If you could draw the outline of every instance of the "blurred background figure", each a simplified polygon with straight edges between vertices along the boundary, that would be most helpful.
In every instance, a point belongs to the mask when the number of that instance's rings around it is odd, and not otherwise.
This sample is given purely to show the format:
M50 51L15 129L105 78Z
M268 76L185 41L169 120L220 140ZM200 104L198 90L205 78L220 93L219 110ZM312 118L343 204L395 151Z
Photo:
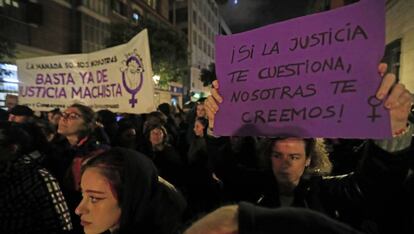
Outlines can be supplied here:
M60 119L62 116L62 114L59 108L56 108L52 110L47 113L47 117L50 124L54 126L56 129L57 131L58 124L60 120Z
M213 169L210 161L208 155L206 143L208 120L203 117L197 117L194 124L194 129L195 137L191 143L189 149L187 156L187 183L186 192L188 204L188 216L192 218L202 215L218 207L221 201L221 184L213 175Z
M9 111L18 104L18 96L10 94L7 94L5 98L5 106L6 106L8 111Z
M63 233L72 229L72 224L67 204L58 184L55 177L37 163L36 159L41 152L37 149L37 143L42 136L36 135L32 132L28 133L23 125L10 122L0 122L0 229L0 233Z
M96 112L97 116L97 122L102 125L100 129L95 129L97 130L102 130L104 131L99 134L104 134L107 136L107 140L102 141L102 142L107 141L106 144L113 144L116 140L116 135L118 130L118 126L117 119L116 120L117 115L111 111L106 109L104 110L100 110Z
M23 123L32 121L34 117L34 111L30 108L26 106L21 105L17 105L10 109L8 119L10 122Z
M145 138L145 142L142 146L140 151L152 159L157 168L159 172L160 176L164 178L175 186L181 188L184 183L185 175L185 163L183 159L172 145L168 143L168 134L166 129L162 125L156 124L154 125L150 125L146 127L146 131L144 133Z

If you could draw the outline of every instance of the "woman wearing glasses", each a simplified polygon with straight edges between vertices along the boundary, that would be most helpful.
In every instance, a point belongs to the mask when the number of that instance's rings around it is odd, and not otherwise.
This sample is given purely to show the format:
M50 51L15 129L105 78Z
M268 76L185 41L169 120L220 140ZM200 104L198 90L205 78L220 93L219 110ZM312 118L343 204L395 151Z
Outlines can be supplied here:
M75 228L80 231L82 230L78 217L74 213L75 208L81 199L81 194L79 190L79 187L81 175L81 166L86 163L86 161L109 148L108 146L100 143L93 134L96 127L96 114L90 107L79 104L73 104L63 111L58 126L58 133L62 136L63 140L54 144L55 153L53 157L49 157L45 166L54 174L61 185L64 195L67 201Z

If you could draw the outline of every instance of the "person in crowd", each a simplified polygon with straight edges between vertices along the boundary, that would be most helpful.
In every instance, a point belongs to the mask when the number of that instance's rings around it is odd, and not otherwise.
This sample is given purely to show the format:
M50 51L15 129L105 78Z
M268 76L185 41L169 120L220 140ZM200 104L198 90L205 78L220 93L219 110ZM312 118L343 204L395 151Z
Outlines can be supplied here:
M232 234L236 233L245 234L254 234L258 233L263 234L294 234L317 233L342 234L363 234L345 224L330 218L320 213L308 209L288 207L272 209L255 206L249 203L242 202L237 205L230 205L222 207L212 212L196 222L183 233L186 234Z
M95 113L91 108L81 104L73 104L63 111L58 127L58 133L65 138L60 142L56 142L54 146L55 153L50 155L44 160L44 164L56 177L61 185L69 207L71 212L73 222L75 231L81 230L80 224L77 217L74 213L75 208L81 199L79 186L81 175L81 165L91 158L96 156L110 147L99 142L94 135L96 124L96 117Z
M204 107L204 101L202 102L197 102L196 107L196 118L202 117L204 118L208 117L206 115L205 105Z
M65 137L71 158L71 168L70 168L73 188L78 188L80 179L80 170L81 164L91 157L95 156L109 147L105 146L96 141L93 133L96 127L96 117L95 113L91 108L81 104L73 104L64 111L59 122L58 133Z
M116 118L116 114L109 110L104 109L106 110L101 110L97 111L97 122L102 125L100 129L104 132L107 137L106 141L110 144L113 145L113 144L116 140L116 136L118 129L118 124Z
M62 116L62 114L59 108L56 108L48 112L47 113L47 118L50 124L56 128L57 129L59 121Z
M113 145L131 149L138 150L139 146L139 141L138 143L139 137L138 135L139 133L131 120L127 118L122 118L118 123L119 128L118 128L116 140Z
M10 122L23 123L32 121L34 117L34 111L30 108L26 106L22 105L16 105L9 111L9 115L8 119Z
M161 125L164 126L167 122L167 117L166 115L159 111L154 111L145 115L145 119L143 128L143 132L147 132L147 128L151 126L157 125Z
M198 152L202 151L206 153L205 136L207 135L208 121L207 119L202 117L198 117L195 121L193 130L196 137L191 143L190 148L188 152L188 159L189 163L193 162L193 161L197 160Z
M356 167L363 152L362 151L367 140L359 139L345 139L337 138L335 139L331 138L329 139L325 139L325 141L329 155L330 160L333 166L331 174L334 175L339 175L349 173L353 171Z
M158 170L159 170L160 176L164 178L172 183L180 189L184 183L184 176L185 174L184 169L185 162L176 150L172 145L168 143L168 134L166 130L163 126L158 124L146 126L146 131L144 134L146 141L142 146L140 151L152 159Z
M197 102L196 103L192 109L187 117L187 120L189 124L188 126L186 138L188 145L191 144L191 143L196 136L193 130L194 128L195 120L198 118L207 118L205 109L204 104L205 99L202 99Z
M267 155L269 162L269 170L261 171L253 171L234 166L234 156L226 138L208 138L208 152L214 160L216 165L214 169L217 175L225 184L241 185L251 201L267 207L295 206L309 208L326 214L361 229L368 230L376 229L370 221L365 219L364 214L367 210L367 201L384 201L386 197L381 197L384 189L391 188L396 184L401 184L405 178L408 170L406 155L410 155L409 147L413 130L412 124L407 121L409 110L413 100L408 90L402 84L395 84L395 75L387 74L383 79L376 95L378 99L384 100L384 104L391 114L391 127L394 134L392 139L379 140L368 142L364 158L356 171L342 176L330 177L320 175L322 168L316 165L325 165L323 157L316 157L318 144L315 140L286 135L268 139ZM207 114L209 118L209 127L214 128L214 116L218 110L218 103L222 102L222 98L218 92L218 83L214 82L214 88L206 102ZM379 70L382 75L386 70L386 65L380 64Z
M196 137L196 136L193 130L194 128L195 120L198 118L207 118L206 113L204 106L205 97L197 101L191 109L187 116L187 120L188 124L185 138L187 145L187 149L193 141Z
M197 216L206 213L219 206L220 202L220 182L215 179L209 160L207 150L205 139L208 126L208 120L202 117L198 117L195 122L193 131L194 130L196 137L191 144L187 157L187 184L186 189L189 216Z
M37 163L35 159L39 153L37 143L42 136L33 132L24 125L11 122L0 122L0 227L0 233L37 233L41 234L48 233L67 233L73 229L67 204L55 177Z
M8 112L5 110L1 108L0 109L0 121L7 121L8 119Z
M48 142L52 142L53 140L57 138L57 126L54 126L53 124L46 120L38 118L40 119L34 119L34 124L38 126L41 130L43 134L46 138Z
M98 157L93 158L84 164L82 168L81 188L83 197L75 211L80 217L85 233L102 233L108 230L112 233L123 234L137 233L156 234L169 234L174 233L180 225L182 212L185 210L185 201L179 192L170 184L157 175L157 171L154 165L145 155L129 149L115 147L103 153Z
M179 133L178 132L178 127L175 122L172 113L172 108L170 104L166 103L163 103L158 106L158 110L164 114L167 117L166 122L164 125L170 138L170 143L174 146L176 146L178 142Z
M186 120L188 120L187 116L189 112L184 112L184 110L178 105L176 105L175 108L174 117L174 121L177 127L178 131L178 140L177 145L176 147L180 154L181 155L187 155L188 149L189 151L189 146L191 142L187 142L187 131L190 125L192 125Z
M18 96L16 95L11 94L7 94L5 98L5 105L8 111L9 111L15 107L17 104L18 106Z

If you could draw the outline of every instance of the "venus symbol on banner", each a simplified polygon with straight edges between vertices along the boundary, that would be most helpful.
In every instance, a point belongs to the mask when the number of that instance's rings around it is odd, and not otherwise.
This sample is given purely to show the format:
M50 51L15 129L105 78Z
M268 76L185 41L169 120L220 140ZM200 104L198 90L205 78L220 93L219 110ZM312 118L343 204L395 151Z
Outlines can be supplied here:
M134 52L126 55L126 60L122 61L124 66L121 70L122 74L122 82L127 92L131 94L131 99L129 99L129 104L130 102L132 109L137 103L137 98L135 98L136 94L138 93L142 86L143 82L144 69L142 60L134 49Z

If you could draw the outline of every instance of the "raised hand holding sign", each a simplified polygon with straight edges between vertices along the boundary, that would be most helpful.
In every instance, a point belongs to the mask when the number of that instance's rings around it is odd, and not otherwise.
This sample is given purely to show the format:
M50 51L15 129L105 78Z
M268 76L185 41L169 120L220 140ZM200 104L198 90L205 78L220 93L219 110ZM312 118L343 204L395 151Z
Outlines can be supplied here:
M218 36L216 43L216 67L223 101L216 116L214 132L219 135L275 135L286 134L304 137L382 138L391 137L389 113L375 96L381 81L378 71L378 65L383 55L385 31L384 21L385 17L385 1L363 0L357 3L330 11L303 17L271 25L243 33L227 36Z

